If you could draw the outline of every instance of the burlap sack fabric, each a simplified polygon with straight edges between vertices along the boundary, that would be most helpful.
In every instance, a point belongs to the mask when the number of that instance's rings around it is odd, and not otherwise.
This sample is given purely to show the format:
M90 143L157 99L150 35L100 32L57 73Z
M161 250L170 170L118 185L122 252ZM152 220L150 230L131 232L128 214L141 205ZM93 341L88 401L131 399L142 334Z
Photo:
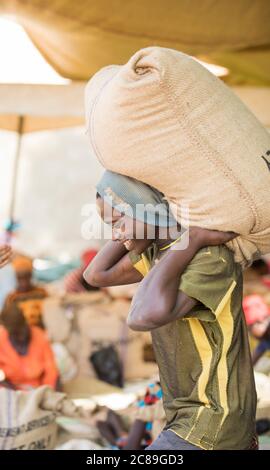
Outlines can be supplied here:
M141 180L163 192L171 204L173 213L180 220L180 206L184 204L189 207L189 215L182 213L181 223L222 230L233 230L241 235L227 245L235 252L235 260L245 265L260 254L270 252L270 135L252 114L227 86L191 57L177 51L158 47L152 47L137 51L124 66L112 66L101 69L89 82L86 89L86 123L92 151L105 168Z
M75 406L71 400L67 399L64 393L55 392L47 386L43 386L30 391L16 391L5 388L0 388L0 450L9 450L13 449L30 450L53 449L56 443L57 425L55 420L58 415L83 418L88 417L89 413L80 408Z

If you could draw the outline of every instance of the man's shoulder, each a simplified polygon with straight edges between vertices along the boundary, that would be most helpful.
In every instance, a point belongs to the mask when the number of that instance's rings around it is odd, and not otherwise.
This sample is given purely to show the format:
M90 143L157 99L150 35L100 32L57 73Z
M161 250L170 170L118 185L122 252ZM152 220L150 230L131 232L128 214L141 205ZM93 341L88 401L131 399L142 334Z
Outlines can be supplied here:
M199 250L185 269L185 273L189 271L195 271L197 270L202 273L212 275L220 275L234 279L237 282L242 279L242 270L240 265L234 261L234 253L224 245L220 245L218 246L208 246ZM151 266L157 257L159 259L159 252L156 244L152 244L146 251L141 254L138 254L133 251L128 254L134 267L140 267L141 262L148 262Z
M199 250L192 260L187 269L196 269L196 266L200 266L200 268L207 273L209 270L209 274L223 274L224 276L228 276L232 278L237 282L238 280L242 279L242 270L240 264L236 263L234 259L234 255L232 251L224 245L220 245L218 246L208 246L203 248Z

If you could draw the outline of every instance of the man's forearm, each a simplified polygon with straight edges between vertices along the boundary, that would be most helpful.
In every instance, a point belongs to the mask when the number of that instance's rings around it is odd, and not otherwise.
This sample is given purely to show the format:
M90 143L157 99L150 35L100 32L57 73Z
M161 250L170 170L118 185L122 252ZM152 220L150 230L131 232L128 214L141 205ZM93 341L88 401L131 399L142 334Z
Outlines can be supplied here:
M91 277L94 272L99 273L105 272L114 266L127 252L126 248L120 243L109 240L106 244L98 253L84 272L84 277L88 283Z
M135 296L132 303L128 319L128 324L132 329L143 330L150 330L164 325L186 314L196 303L195 299L191 299L183 293L179 293L179 285L181 276L184 271L200 247L195 238L191 240L187 249L183 250L173 250L165 255L156 266L154 266L141 283Z
M107 243L94 259L84 273L85 280L91 285L98 287L104 287L122 285L130 284L139 282L142 278L142 276L133 266L129 258L126 248L120 243L111 241Z
M156 311L171 312L175 309L177 301L181 276L197 252L200 248L199 243L191 235L189 245L184 251L179 244L179 249L177 250L177 245L174 245L174 250L168 251L166 255L160 260L158 264L154 266L141 283L138 290L137 296L140 296L147 311L148 310L156 309Z

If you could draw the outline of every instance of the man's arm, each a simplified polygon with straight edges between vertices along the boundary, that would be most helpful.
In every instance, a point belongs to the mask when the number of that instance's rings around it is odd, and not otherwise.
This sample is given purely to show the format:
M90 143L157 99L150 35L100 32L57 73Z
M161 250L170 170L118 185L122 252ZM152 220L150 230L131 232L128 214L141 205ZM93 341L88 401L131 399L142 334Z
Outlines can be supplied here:
M153 302L152 307L147 311L143 307L141 302L137 302L137 292L133 299L127 322L128 326L135 331L150 331L156 328L163 326L188 314L193 307L198 303L195 299L189 297L183 292L179 290L176 298L177 298L174 309L171 311L166 309L162 311L157 303Z
M157 328L184 316L196 305L197 301L179 290L180 279L184 271L195 255L203 246L220 244L225 243L236 236L235 234L223 232L211 231L194 227L189 230L189 242L188 246L185 250L179 249L175 249L178 245L174 245L174 250L170 249L157 265L156 264L141 283L133 299L127 322L130 328L134 330L147 331Z
M126 249L122 244L116 241L108 241L104 247L99 252L84 272L84 279L91 285L97 287L104 287L122 285L136 283L142 280L142 276L133 266Z
M195 242L189 244L188 248L184 250L170 250L151 270L140 284L132 302L127 322L130 328L134 330L147 331L164 325L188 313L196 303L196 300L190 298L183 293L179 291L179 286L181 275L198 250L197 245Z

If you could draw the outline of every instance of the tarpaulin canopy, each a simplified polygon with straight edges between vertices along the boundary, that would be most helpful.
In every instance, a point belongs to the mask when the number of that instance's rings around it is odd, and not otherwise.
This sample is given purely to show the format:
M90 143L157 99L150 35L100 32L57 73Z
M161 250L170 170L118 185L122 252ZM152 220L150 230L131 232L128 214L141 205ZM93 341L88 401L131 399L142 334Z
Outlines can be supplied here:
M101 67L113 63L123 63L139 48L155 45L174 48L203 59L227 67L230 73L227 78L228 83L270 85L270 0L217 0L128 0L81 0L76 2L72 0L1 0L0 13L15 14L18 21L22 24L34 43L52 66L65 77L77 80L86 80Z
M18 131L18 123L21 116L23 117L23 127L21 133L52 129L82 125L84 121L83 96L84 83L71 83L67 85L53 85L0 84L0 129Z
M83 116L83 94L84 84L76 83L71 83L64 85L52 85L0 84L0 129L14 131L18 133L17 145L15 154L12 185L11 190L9 213L9 219L13 222L16 200L17 182L22 140L22 135L27 132L60 128L82 125L84 121Z

